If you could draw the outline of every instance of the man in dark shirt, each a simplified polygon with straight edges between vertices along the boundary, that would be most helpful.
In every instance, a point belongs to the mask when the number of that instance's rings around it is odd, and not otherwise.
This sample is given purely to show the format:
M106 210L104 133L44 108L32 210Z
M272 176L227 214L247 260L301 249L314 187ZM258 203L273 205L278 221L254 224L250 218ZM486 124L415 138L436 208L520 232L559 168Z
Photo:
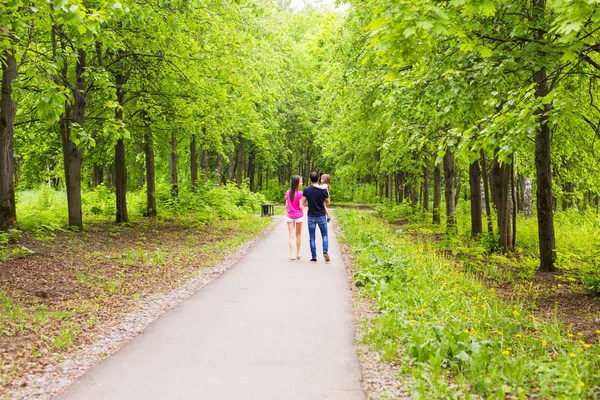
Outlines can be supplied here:
M308 207L308 228L309 232L311 253L312 257L310 261L317 262L315 233L317 224L321 233L323 246L323 255L326 262L331 261L328 252L328 235L327 220L325 208L330 202L328 191L320 188L316 187L318 180L318 175L315 171L310 174L311 186L306 187L303 192L303 197L302 204Z

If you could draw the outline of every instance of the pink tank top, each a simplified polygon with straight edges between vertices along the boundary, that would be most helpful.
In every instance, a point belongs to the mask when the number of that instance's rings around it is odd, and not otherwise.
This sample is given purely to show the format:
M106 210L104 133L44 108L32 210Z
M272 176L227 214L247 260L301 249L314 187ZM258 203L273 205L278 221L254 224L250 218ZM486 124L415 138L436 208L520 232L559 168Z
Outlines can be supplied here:
M288 218L296 219L303 218L303 211L299 203L302 201L302 192L297 191L292 202L290 199L290 191L288 190L285 195L285 198L287 202L288 207L287 208L287 214Z

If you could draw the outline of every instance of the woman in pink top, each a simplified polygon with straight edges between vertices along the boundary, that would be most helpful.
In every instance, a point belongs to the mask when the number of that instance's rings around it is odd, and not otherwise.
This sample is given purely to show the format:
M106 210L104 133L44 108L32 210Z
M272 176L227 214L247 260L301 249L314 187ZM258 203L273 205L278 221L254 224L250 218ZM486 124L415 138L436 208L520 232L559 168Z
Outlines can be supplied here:
M301 204L302 197L302 193L299 189L303 186L302 177L298 176L293 176L291 183L291 188L285 193L287 216L287 222L289 234L289 242L290 260L301 259L301 250L302 224L304 216Z

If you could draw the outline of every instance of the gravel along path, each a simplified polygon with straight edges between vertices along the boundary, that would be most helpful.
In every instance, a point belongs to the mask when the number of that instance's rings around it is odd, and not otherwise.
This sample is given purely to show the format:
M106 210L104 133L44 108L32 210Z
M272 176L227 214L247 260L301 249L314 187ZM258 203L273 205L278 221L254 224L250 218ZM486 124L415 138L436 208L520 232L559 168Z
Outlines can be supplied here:
M4 395L3 399L29 400L38 399L50 399L78 379L91 367L116 352L136 336L143 333L149 325L167 311L177 306L209 283L213 281L242 259L265 237L281 222L282 217L275 217L273 223L263 230L257 237L246 243L230 254L219 264L202 269L197 276L189 280L182 286L166 294L159 294L136 300L144 305L135 311L125 314L119 323L102 327L104 332L97 337L93 343L85 346L58 364L49 367L43 375L34 375L26 377L27 385L21 388L10 391Z
M364 343L363 337L369 330L376 313L373 301L361 295L354 283L353 277L356 272L350 246L342 244L341 249L352 289L352 295L355 319L356 323L355 338L360 364L362 376L362 386L369 400L396 400L413 398L407 389L399 378L400 374L400 367L393 363L383 360L381 355ZM341 235L342 231L336 220L334 226L337 233Z
M217 280L196 293L146 328L143 335L138 335L114 355L95 366L57 398L64 399L216 399L302 400L323 398L343 400L364 400L359 364L354 342L354 321L349 284L340 249L333 230L330 235L330 263L325 263L320 255L318 263L310 262L306 229L302 260L292 261L288 259L286 222L279 218L280 223L238 263Z

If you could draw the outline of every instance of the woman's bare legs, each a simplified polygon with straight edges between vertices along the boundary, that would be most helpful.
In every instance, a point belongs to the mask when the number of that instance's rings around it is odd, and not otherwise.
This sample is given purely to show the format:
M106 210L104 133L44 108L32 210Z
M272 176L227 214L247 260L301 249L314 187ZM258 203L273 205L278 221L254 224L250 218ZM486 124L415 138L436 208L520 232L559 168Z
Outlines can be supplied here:
M296 239L296 234L294 226L296 224L293 222L287 222L288 228L289 238L288 236L288 241L290 256L290 260L294 260L297 258L294 254L294 250Z
M296 233L296 237L297 255L297 259L301 259L301 253L302 233L302 222L296 222L296 229L295 227Z

